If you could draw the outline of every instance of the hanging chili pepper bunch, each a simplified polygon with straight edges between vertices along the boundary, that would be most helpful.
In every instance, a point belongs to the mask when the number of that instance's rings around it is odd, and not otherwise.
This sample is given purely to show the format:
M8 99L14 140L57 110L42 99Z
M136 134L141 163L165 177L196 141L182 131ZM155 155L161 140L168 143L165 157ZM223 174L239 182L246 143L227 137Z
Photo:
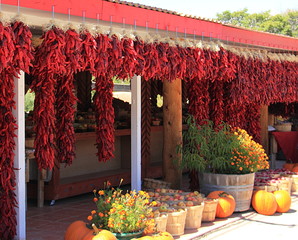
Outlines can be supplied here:
M35 93L34 110L34 117L36 137L34 142L35 156L39 169L52 169L54 165L56 142L55 136L56 132L56 114L55 109L56 97L55 97L58 78L66 75L66 59L64 54L65 44L65 35L63 31L53 26L51 29L44 33L42 44L37 48L36 53L33 71L33 80L31 88Z
M17 129L16 120L12 112L16 107L14 99L14 78L17 78L21 70L28 73L32 58L31 33L28 27L21 22L15 21L9 26L4 26L0 22L0 43L1 41L0 52L1 59L0 66L0 150L0 217L1 221L0 228L0 239L13 239L16 234L16 227L17 223L16 216L16 209L18 205L15 194L16 180L14 164L14 158L15 140L16 136L15 131Z
M76 111L75 106L77 102L77 99L75 95L74 78L74 74L80 70L82 66L80 65L82 48L82 40L77 32L69 28L65 33L65 44L64 48L65 56L65 74L57 76L56 95L56 130L57 158L59 162L64 163L68 165L72 164L75 156L75 133L73 125Z

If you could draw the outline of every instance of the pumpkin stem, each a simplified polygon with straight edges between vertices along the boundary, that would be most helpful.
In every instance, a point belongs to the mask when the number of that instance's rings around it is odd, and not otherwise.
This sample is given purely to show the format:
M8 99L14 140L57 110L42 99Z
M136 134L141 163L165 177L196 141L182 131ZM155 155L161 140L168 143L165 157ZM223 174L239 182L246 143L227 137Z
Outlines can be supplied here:
M95 234L98 234L100 231L94 223L92 225L93 231L94 229Z

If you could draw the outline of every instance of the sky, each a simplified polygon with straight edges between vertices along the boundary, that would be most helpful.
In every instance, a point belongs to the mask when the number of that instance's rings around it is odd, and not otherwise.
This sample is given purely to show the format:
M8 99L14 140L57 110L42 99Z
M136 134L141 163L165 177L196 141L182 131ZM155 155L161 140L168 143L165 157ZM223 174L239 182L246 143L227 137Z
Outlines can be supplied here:
M241 9L247 8L249 13L258 13L270 10L272 15L278 14L286 11L289 9L298 10L298 0L235 0L127 0L125 1L133 2L174 11L181 13L192 15L204 18L216 18L216 14L226 10L233 11L243 10Z

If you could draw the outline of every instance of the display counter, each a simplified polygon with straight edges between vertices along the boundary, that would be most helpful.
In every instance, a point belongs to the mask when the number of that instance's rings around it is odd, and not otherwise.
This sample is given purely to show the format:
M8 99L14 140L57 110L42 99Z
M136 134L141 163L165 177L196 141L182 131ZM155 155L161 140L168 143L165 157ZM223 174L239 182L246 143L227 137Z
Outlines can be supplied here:
M30 180L28 183L28 196L32 198L43 195L45 200L50 200L52 204L56 200L85 193L91 192L95 189L99 189L104 187L104 182L110 181L112 185L118 185L121 179L123 179L123 184L130 184L131 178L131 148L130 141L131 129L115 129L115 147L114 158L106 162L98 162L96 154L97 150L95 145L96 137L95 132L84 132L76 133L76 143L75 147L76 151L76 156L71 166L65 166L56 159L54 167L52 171L48 172L47 176L50 176L50 179L40 179L35 161L30 161ZM150 137L150 163L146 166L142 165L142 171L146 171L146 177L153 178L157 178L162 176L162 162L163 130L163 126L152 126ZM34 138L26 138L26 147L32 148L34 143ZM44 181L44 189L42 187L41 181ZM41 186L37 188L37 183ZM43 200L39 198L39 203ZM39 205L42 206L41 202Z

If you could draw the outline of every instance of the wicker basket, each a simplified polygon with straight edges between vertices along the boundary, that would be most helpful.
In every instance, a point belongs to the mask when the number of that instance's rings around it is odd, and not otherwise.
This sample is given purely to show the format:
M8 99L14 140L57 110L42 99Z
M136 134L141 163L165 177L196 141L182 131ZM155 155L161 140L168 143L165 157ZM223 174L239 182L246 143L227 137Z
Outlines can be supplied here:
M163 188L167 189L170 188L171 185L172 184L164 181L153 179L148 178L144 178L143 181L143 188L146 189L156 189L160 188L159 189Z
M292 186L291 191L294 192L298 192L298 175L292 175Z
M202 220L202 216L204 207L204 203L200 204L202 205L198 205L187 207L187 212L185 225L185 229L196 229L200 228Z
M166 230L168 232L174 236L179 236L184 234L185 223L187 212L187 210L182 210L184 211L180 211L169 213L168 212L168 217L167 221Z
M202 221L205 222L210 222L215 220L216 215L216 211L218 203L218 199L205 199L204 202L204 207L202 217Z
M278 124L274 126L277 131L283 132L287 132L291 131L292 125L292 123L284 123L282 124Z
M159 232L165 232L166 230L167 223L168 217L167 213L166 215L162 215L158 217L155 217L156 230Z

